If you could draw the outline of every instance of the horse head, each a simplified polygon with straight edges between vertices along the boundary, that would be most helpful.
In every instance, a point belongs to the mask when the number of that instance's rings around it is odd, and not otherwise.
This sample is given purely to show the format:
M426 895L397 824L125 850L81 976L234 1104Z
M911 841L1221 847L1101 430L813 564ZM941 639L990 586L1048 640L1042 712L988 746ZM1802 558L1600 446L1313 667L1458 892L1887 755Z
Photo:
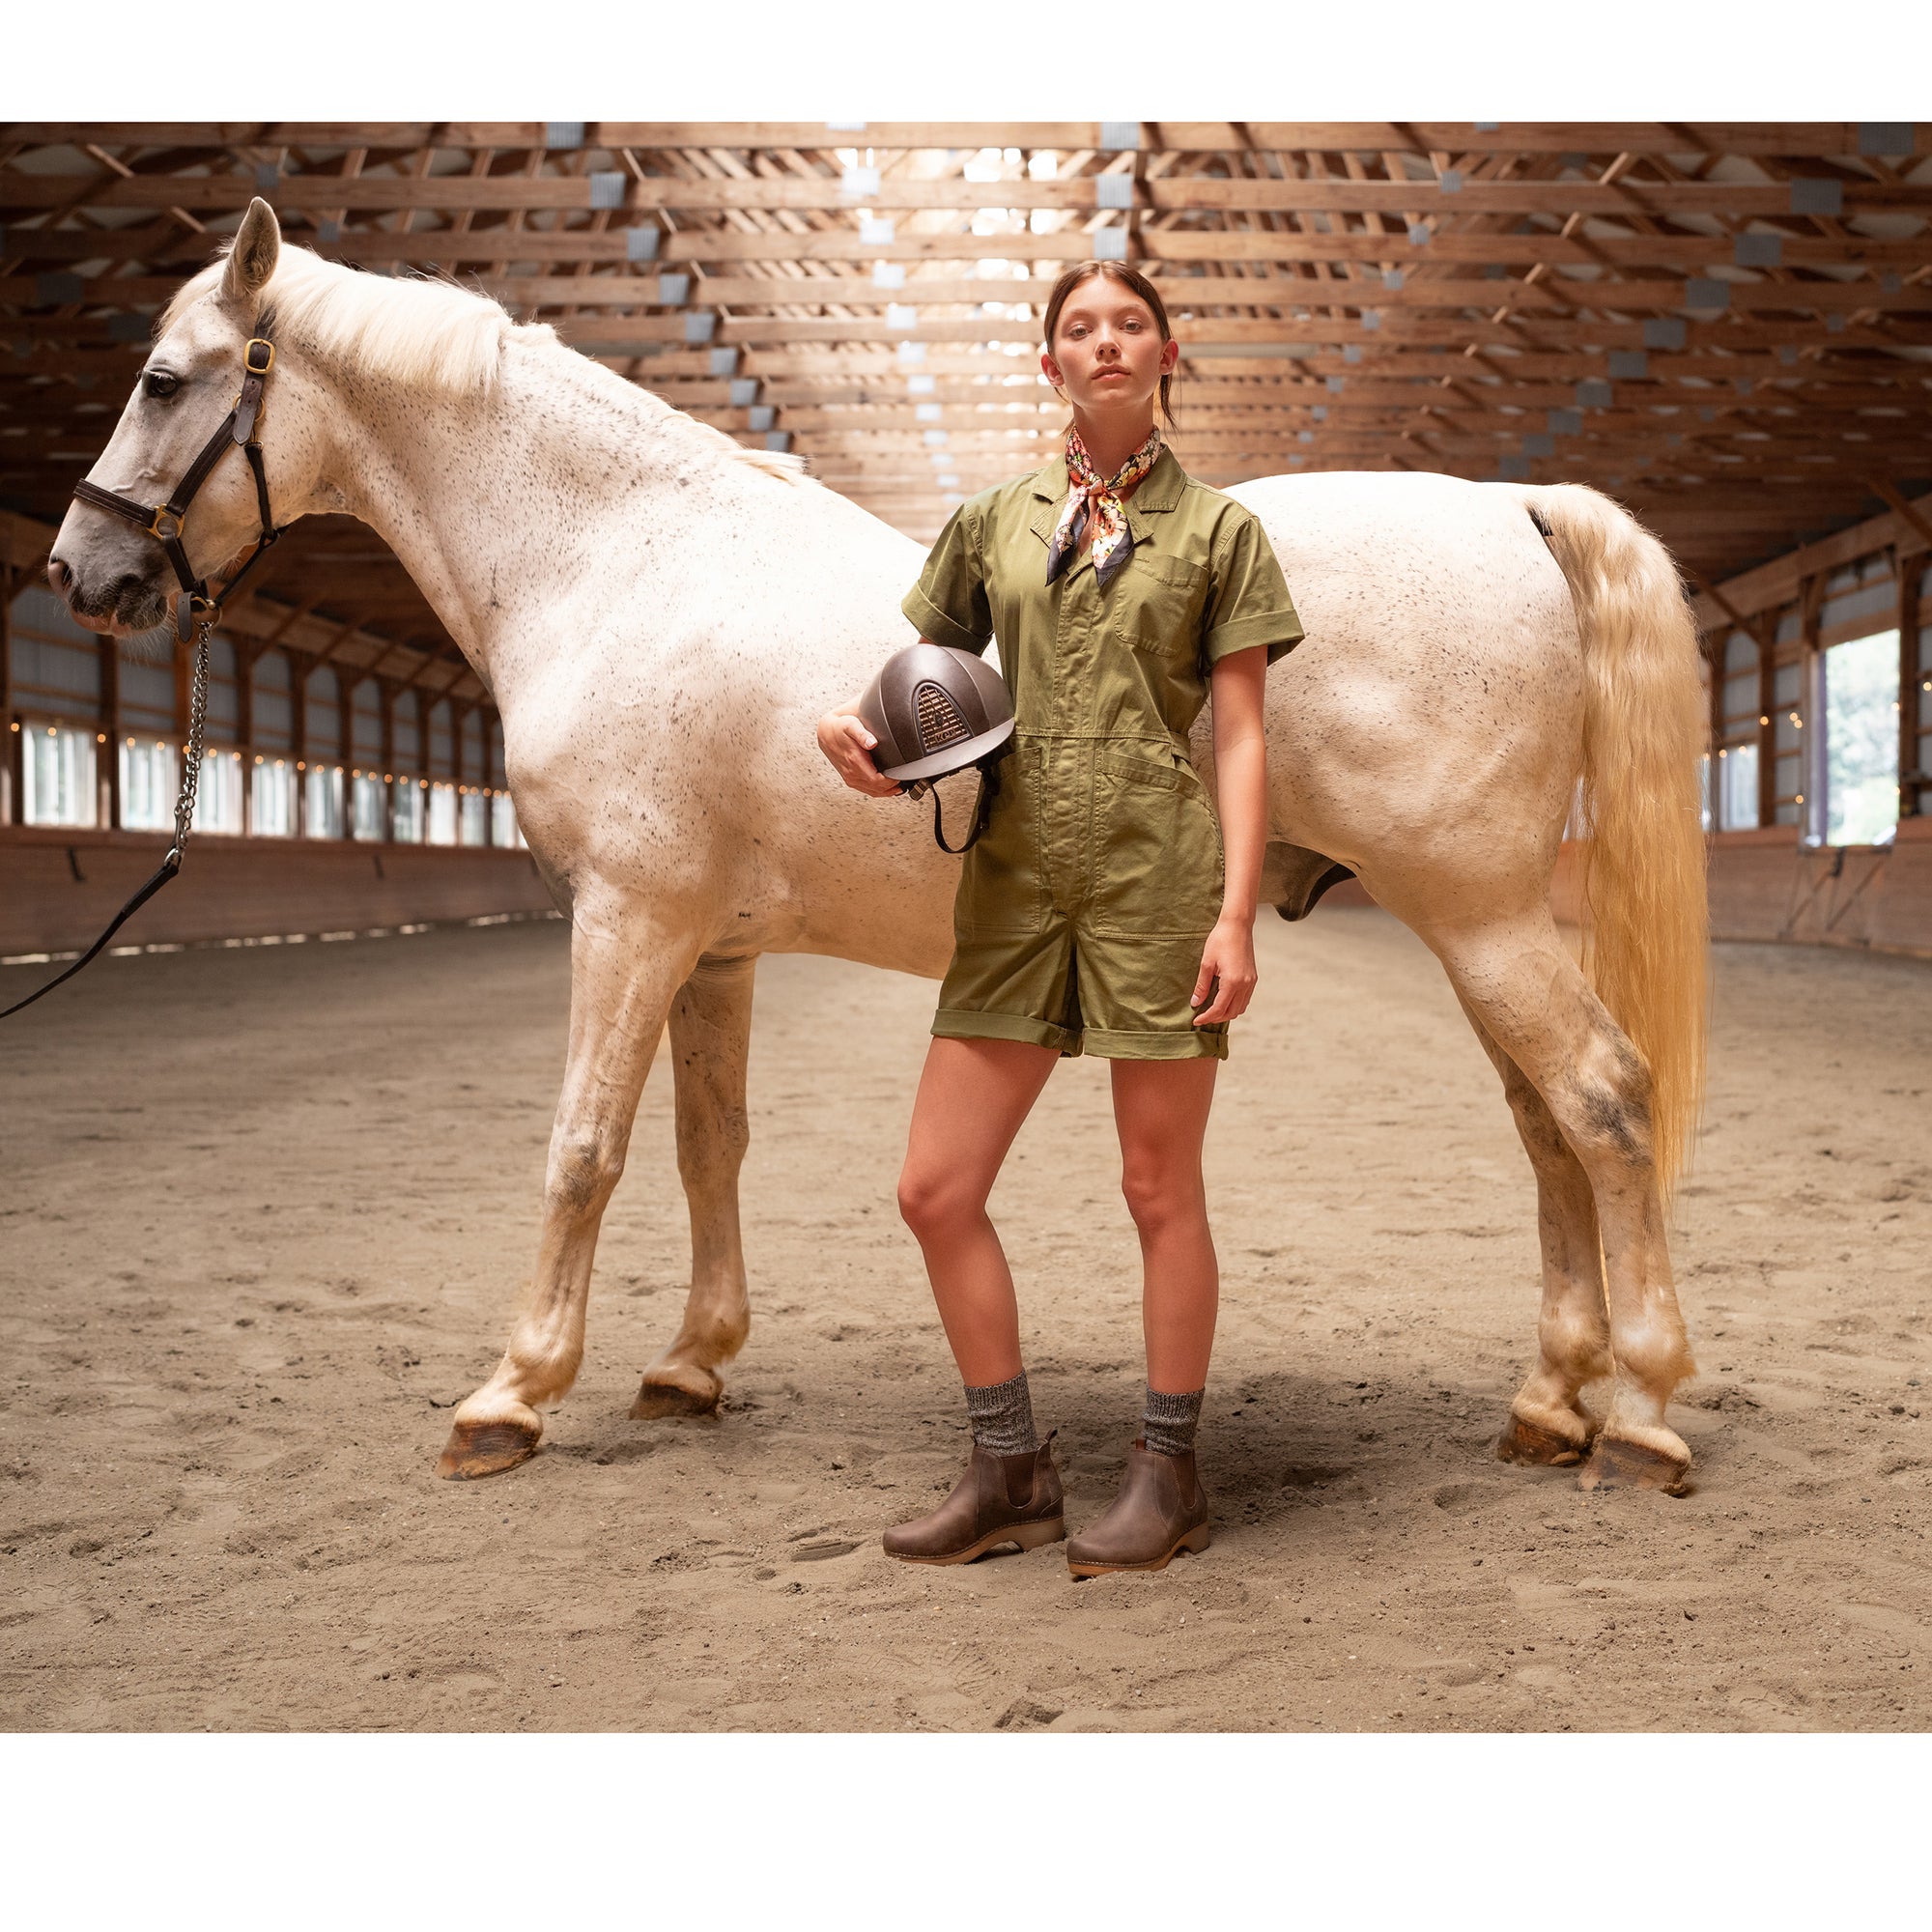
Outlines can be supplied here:
M166 311L132 394L87 482L145 506L168 503L238 399L249 338L270 333L273 320L261 299L281 256L281 233L272 210L259 198L251 203L224 261L186 285ZM96 504L76 499L69 508L48 559L48 580L79 624L116 636L147 631L160 624L181 588L161 540ZM239 454L214 464L179 526L179 540L197 578L213 575L261 532L255 479ZM299 423L314 411L299 374L275 370L262 414L275 424L262 439L270 493L280 522L298 514L307 482Z

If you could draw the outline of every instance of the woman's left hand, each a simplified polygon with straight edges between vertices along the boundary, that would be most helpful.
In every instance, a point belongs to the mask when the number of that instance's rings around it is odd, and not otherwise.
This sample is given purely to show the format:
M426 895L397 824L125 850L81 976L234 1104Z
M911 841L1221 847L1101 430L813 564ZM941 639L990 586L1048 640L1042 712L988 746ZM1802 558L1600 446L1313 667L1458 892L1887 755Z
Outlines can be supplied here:
M1213 987L1214 999L1194 1016L1195 1026L1230 1021L1246 1011L1258 979L1254 956L1252 921L1225 913L1208 937L1190 1004L1199 1007Z

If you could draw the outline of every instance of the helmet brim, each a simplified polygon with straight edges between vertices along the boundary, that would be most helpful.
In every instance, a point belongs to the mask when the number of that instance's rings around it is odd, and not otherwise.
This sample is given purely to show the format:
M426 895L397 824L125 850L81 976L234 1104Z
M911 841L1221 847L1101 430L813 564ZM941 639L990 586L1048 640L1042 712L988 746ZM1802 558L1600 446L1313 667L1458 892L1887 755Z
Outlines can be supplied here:
M881 768L884 777L906 783L940 778L973 765L1010 737L1016 725L1009 717L991 729L969 739L958 741L922 758L905 764Z

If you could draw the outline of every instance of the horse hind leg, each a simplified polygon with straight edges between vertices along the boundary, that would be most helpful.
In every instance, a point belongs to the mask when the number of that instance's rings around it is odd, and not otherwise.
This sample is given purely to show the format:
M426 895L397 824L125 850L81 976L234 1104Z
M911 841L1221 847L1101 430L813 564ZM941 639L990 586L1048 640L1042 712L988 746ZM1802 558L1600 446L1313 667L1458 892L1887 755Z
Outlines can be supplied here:
M1666 1407L1677 1383L1694 1372L1672 1280L1651 1138L1648 1072L1640 1057L1597 998L1546 917L1453 937L1441 951L1457 992L1493 1042L1530 1080L1589 1181L1602 1250L1608 1334L1610 1401L1579 1479L1585 1488L1618 1484L1680 1490L1691 1460L1689 1447L1666 1421Z
M459 1406L436 1473L456 1481L499 1473L533 1455L544 1434L540 1406L567 1394L581 1366L589 1280L602 1215L623 1169L637 1106L676 987L690 968L691 957L642 922L622 915L587 918L581 894L573 938L570 1033L566 1069L550 1145L538 1258L529 1300L514 1326L506 1351L493 1377Z
M1584 1460L1601 1425L1579 1400L1583 1385L1612 1374L1600 1242L1594 1199L1587 1176L1534 1085L1500 1048L1465 1003L1465 1013L1502 1080L1514 1120L1536 1178L1544 1293L1538 1326L1539 1361L1515 1398L1494 1452L1500 1460L1516 1463L1573 1465Z
M672 1004L669 1022L675 1085L678 1161L692 1222L693 1278L681 1328L671 1344L646 1367L631 1414L634 1419L715 1413L724 1384L716 1370L740 1350L750 1331L750 1304L740 1228L738 1179L749 1142L746 1084L755 958L701 959Z

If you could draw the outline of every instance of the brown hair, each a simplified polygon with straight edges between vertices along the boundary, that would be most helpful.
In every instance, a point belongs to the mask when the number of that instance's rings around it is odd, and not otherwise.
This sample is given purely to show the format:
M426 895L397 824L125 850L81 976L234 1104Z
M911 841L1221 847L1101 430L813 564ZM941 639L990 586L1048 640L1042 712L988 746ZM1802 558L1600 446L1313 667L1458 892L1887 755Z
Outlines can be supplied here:
M1166 308L1155 286L1140 271L1121 262L1091 260L1069 268L1056 280L1045 305L1042 324L1042 345L1051 353L1053 336L1064 305L1075 289L1095 276L1111 280L1140 299L1151 310L1164 345L1173 338ZM1170 431L1178 425L1171 402L1172 375L1160 377L1158 398L1160 412Z

